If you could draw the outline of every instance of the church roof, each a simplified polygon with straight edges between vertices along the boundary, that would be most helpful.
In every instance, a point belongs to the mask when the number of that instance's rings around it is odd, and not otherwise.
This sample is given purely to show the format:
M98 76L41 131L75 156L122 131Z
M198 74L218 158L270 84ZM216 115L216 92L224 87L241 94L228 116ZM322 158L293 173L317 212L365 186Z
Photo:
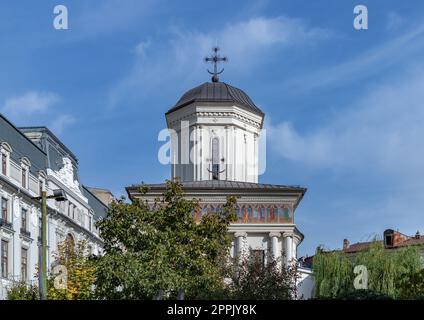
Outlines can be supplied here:
M167 113L168 114L173 112L185 106L194 102L226 102L233 103L247 110L263 116L264 114L254 103L245 92L224 82L206 82L201 85L194 88L186 92L178 101Z
M202 191L211 190L243 192L279 192L283 191L288 192L302 193L303 195L306 191L306 188L298 186L279 185L244 182L237 181L217 180L206 180L202 181L197 181L181 182L183 188L187 191ZM126 188L128 193L132 192L138 192L139 187L144 186L148 187L152 191L156 190L159 191L166 189L166 183L161 183L159 184L151 184L133 185Z
M295 205L297 207L307 190L306 188L298 186L281 185L253 183L237 181L217 180L205 180L203 181L191 181L181 182L181 183L186 194L190 196L203 193L207 194L211 192L216 193L232 194L236 195L241 194L250 194L254 195L261 194L265 195L266 194L271 195L292 194L299 195ZM161 194L166 188L166 183L161 183L159 184L149 184L133 185L125 188L130 199L133 199L139 196L143 196L140 193L140 187L144 186L150 188L148 193L157 194Z

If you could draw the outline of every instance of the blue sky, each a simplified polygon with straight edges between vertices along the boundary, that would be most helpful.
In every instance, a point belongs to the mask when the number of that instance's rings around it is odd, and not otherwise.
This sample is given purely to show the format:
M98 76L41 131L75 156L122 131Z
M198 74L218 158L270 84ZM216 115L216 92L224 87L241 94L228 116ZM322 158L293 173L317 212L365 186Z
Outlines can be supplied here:
M260 182L306 186L308 191L297 212L296 221L306 237L300 249L300 254L313 254L316 246L322 244L329 248L341 247L344 237L353 242L367 240L389 228L398 229L407 234L424 231L424 181L424 125L424 19L424 1L351 1L347 0L239 1L207 1L138 1L134 0L72 1L29 1L2 1L0 5L0 111L19 126L45 125L52 129L79 158L82 181L86 185L108 188L118 195L123 194L125 186L143 181L150 183L159 182L169 177L171 170L157 161L158 133L165 125L164 114L185 91L209 79L202 59L216 43L229 58L222 80L243 89L266 114L266 127L268 131L267 169ZM364 3L369 9L369 30L356 31L353 27L353 7ZM69 30L54 30L53 25L53 7L59 4L65 4L69 11Z

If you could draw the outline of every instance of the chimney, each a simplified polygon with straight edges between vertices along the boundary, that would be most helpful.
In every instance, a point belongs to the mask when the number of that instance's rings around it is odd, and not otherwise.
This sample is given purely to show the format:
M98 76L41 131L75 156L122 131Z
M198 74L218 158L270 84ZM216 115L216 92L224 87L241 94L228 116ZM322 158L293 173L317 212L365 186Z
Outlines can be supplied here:
M415 239L420 239L421 235L420 237L420 233L418 230L415 235Z
M349 248L350 244L348 239L344 239L343 242L343 250L345 250Z

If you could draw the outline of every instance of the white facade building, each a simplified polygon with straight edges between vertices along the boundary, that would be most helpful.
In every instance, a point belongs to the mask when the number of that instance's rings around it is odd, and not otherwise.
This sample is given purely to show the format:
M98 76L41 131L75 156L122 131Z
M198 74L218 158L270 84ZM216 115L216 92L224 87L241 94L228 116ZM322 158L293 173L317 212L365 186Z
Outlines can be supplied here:
M18 129L0 114L0 160L1 164L0 177L0 199L1 207L0 230L0 260L0 299L6 298L7 288L17 281L23 281L38 285L37 274L40 252L40 236L41 220L40 201L33 198L39 197L42 190L46 190L49 196L53 190L60 189L65 191L67 198L66 202L57 202L52 199L47 200L47 264L49 268L54 262L54 255L58 244L66 239L75 243L81 240L86 240L92 255L101 252L102 242L94 225L97 220L104 216L107 207L93 194L85 187L80 185L78 175L78 164L75 157L48 129L43 127Z

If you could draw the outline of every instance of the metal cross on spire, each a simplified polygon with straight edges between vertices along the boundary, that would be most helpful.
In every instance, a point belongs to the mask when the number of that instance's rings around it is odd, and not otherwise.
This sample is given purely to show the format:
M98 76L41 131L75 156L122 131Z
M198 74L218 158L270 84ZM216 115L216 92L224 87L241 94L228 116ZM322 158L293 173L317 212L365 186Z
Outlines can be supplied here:
M212 78L212 82L217 82L219 81L219 77L218 75L222 73L224 70L224 68L223 68L219 71L218 72L217 66L219 62L225 62L229 59L226 57L221 57L218 52L220 49L219 47L215 47L211 50L213 50L213 54L209 57L205 57L204 60L206 63L210 62L214 64L214 70L212 73L208 68L208 73L213 75Z

